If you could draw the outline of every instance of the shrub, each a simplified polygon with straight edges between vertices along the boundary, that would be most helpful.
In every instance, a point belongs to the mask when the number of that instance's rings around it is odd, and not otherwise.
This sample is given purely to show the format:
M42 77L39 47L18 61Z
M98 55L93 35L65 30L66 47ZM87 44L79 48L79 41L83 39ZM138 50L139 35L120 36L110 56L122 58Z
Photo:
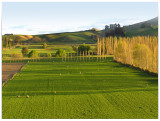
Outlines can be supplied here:
M43 48L46 49L47 48L47 44L45 43L43 43Z
M51 58L52 56L52 54L50 53L48 53L48 58Z
M76 52L78 51L78 47L76 45L72 45L72 49Z
M34 50L30 51L30 53L28 55L29 58L37 58L38 56L37 52Z
M88 54L88 51L92 48L88 45L84 44L83 45L79 45L78 50L79 54L80 52L82 53L85 52L83 53L87 52Z
M22 49L22 53L23 55L27 55L28 53L28 47L23 47Z
M60 50L57 50L56 55L56 57L65 57L66 55L66 51L62 49L58 49Z

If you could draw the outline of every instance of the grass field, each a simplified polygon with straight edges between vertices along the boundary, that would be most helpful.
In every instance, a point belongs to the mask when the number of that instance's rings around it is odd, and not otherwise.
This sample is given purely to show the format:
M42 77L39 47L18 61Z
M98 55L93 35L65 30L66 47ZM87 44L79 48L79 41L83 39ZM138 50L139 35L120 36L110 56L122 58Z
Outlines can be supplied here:
M68 52L74 52L71 45L48 45L47 49L43 49L43 45L22 45L20 46L15 47L17 48L11 49L4 49L2 52L2 54L8 54L21 53L23 47L28 47L29 51L34 50L36 50L37 53L57 53L55 52L59 49L65 49L67 53Z
M158 118L158 77L154 76L131 67L126 67L118 63L110 61L104 62L31 62L24 67L21 72L16 75L14 79L9 81L2 89L2 119L11 118L27 118L25 119L34 118L48 118L46 119L55 118L83 118L87 119L92 118L133 118ZM21 96L20 98L17 98L17 94ZM29 98L26 98L26 94L30 96ZM56 94L53 92L56 91Z
M49 45L48 44L47 49L43 49L43 45L24 45L18 46L13 49L4 49L2 52L2 54L8 54L21 53L23 47L28 47L29 51L34 50L36 50L37 53L57 53L55 52L59 49L63 49L68 53L75 53L75 51L73 51L71 43L70 45L65 44L67 45ZM96 48L96 44L90 44L91 48L94 49Z

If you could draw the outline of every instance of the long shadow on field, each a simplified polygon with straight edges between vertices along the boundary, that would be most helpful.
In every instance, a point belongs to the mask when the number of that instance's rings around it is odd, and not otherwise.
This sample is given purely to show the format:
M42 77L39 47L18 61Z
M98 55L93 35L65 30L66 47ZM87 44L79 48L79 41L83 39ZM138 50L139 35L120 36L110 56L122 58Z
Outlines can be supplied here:
M24 70L22 74L23 78L29 74L31 80L22 80L26 83L25 87L21 81L21 74L19 78L18 75L16 81L19 82L19 86L12 86L10 83L9 88L4 89L3 94L3 96L14 96L16 99L16 95L20 95L23 96L27 95L32 96L63 95L76 95L91 94L108 93L125 92L123 93L132 92L144 92L153 91L158 92L158 80L157 76L149 74L145 72L132 67L125 66L121 64L110 63L112 64L106 65L105 66L111 66L111 73L113 72L112 76L110 77L106 73L105 78L99 78L102 76L98 73L97 77L93 76L89 73L79 76L79 81L83 80L82 81L82 83L79 83L76 79L78 78L73 78L73 77L68 79L67 76L63 76L63 72L60 78L64 79L62 80L64 81L60 82L59 83L59 78L56 79L54 75L54 79L52 73L56 74L60 73L56 70L47 70L47 74L45 70L36 70L36 67L34 71L28 71ZM115 69L118 75L122 74L124 75L122 76L117 76L117 78L115 73L114 75L114 71ZM33 79L36 83L32 85L27 85L27 83L32 83ZM56 93L56 95L53 90L55 86L57 88ZM40 74L43 74L44 79L43 81L43 78L39 78ZM133 76L128 77L131 74L135 75L135 77ZM37 64L38 65L43 63L36 63L33 65ZM104 65L99 64L99 66L103 66L104 67ZM46 65L50 67L50 64ZM84 70L80 68L79 68L79 70ZM123 72L127 72L125 73L123 74ZM144 82L147 81L148 83ZM74 70L73 67L72 70ZM45 83L43 82L46 81Z
M114 62L118 64L119 65L113 65L113 68L118 69L122 69L123 67L124 73L126 71L127 73L130 69L131 70L130 73L132 73L140 77L157 77L157 81L156 79L148 80L150 79L147 80L145 80L149 82L149 84L153 84L158 86L158 75L153 73L150 73L146 71L144 71L138 68L136 68L132 66L125 65L117 62Z
M124 92L144 92L157 91L157 97L158 95L158 88L149 88L145 87L147 88L135 89L124 89L108 90L98 90L82 91L56 91L56 94L54 91L50 91L46 92L45 90L45 92L41 91L42 92L36 91L38 92L34 91L36 92L21 93L19 93L15 94L15 91L13 95L12 92L4 93L3 96L14 96L16 97L17 95L26 96L26 95L33 96L47 96L51 95L49 96L54 95L77 95L92 94L98 94L109 93Z

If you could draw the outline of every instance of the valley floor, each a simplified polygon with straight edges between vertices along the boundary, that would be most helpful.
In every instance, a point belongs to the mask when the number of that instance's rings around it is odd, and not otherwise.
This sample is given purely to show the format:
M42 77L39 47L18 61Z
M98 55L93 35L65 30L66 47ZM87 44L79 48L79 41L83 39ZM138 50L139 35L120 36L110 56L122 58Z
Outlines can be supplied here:
M126 67L125 66L115 62L108 61L106 62L31 62L26 65L19 73L2 88L2 119L33 119L37 118L39 119L43 118L48 119L55 119L59 118L64 119L74 118L87 119L120 119L145 119L158 118L158 77L149 74L141 71L134 68ZM20 95L20 98L17 98L17 95ZM29 98L26 98L26 95L29 95Z

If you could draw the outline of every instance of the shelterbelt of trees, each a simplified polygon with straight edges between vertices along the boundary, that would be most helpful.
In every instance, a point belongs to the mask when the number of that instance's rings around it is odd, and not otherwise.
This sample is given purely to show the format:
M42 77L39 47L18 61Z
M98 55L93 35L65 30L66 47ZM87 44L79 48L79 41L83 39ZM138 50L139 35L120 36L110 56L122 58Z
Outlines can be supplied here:
M98 37L97 44L97 54L101 56L102 56L106 54L114 54L114 60L122 63L132 65L132 66L141 68L141 69L149 71L149 72L158 73L158 37L156 36L138 36L134 37L118 37L120 38L114 37Z

